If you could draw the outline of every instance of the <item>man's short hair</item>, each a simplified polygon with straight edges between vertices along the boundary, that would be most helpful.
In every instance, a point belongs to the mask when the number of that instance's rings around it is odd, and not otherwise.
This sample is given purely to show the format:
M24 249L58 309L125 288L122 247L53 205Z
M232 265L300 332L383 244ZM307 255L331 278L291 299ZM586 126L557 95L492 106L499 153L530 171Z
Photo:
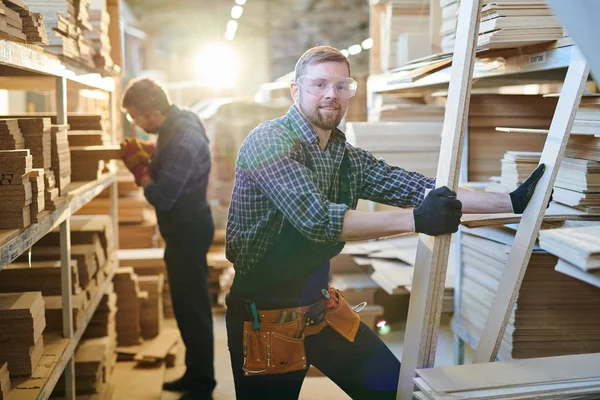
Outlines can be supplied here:
M133 107L140 114L146 114L156 110L160 111L162 114L166 114L171 107L171 103L168 95L165 89L155 80L148 78L141 78L130 81L122 100L122 109L125 110Z
M348 58L343 55L340 51L330 46L316 46L306 51L300 58L296 64L295 69L295 75L296 79L301 76L307 74L308 68L314 65L326 62L338 62L347 64L349 75L350 73L350 64Z

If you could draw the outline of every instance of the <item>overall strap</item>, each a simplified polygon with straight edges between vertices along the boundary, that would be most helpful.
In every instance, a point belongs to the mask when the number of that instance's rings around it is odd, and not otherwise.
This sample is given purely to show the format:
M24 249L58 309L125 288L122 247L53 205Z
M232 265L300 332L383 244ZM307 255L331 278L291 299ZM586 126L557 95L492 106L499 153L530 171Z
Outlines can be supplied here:
M351 207L352 207L352 202L350 190L350 164L347 150L344 150L344 154L340 168L339 198L339 201Z

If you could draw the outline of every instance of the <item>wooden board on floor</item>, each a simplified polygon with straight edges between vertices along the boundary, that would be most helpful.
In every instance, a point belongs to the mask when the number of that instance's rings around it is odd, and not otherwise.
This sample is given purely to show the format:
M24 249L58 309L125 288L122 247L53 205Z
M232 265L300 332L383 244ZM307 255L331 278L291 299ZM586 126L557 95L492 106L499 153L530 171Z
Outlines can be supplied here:
M411 399L414 387L413 379L417 368L433 367L435 359L437 336L442 307L446 273L451 235L443 235L435 238L420 234L413 283L414 289L410 301L404 347L399 381L398 394L401 398ZM480 17L480 5L478 0L462 0L460 6L456 42L449 86L448 99L445 115L436 186L448 186L452 191L457 189L459 171L461 162L463 139L466 130L476 46Z
M565 80L542 155L540 162L546 165L546 171L539 181L538 186L528 207L525 211L515 238L515 245L512 249L481 338L474 359L476 363L490 362L495 360L499 349L528 264L533 246L536 240L551 193L567 144L569 135L589 72L589 68L585 59L575 48Z
M180 336L179 331L175 329L164 329L157 337L146 342L134 358L134 360L143 363L155 363L162 360L165 360L169 352L177 342Z

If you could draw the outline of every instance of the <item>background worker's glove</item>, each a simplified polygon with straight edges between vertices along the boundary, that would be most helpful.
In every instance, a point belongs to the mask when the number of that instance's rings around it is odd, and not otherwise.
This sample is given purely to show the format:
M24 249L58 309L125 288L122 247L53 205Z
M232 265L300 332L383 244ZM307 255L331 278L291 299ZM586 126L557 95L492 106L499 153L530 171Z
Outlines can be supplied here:
M138 165L148 165L150 161L151 156L144 149L141 143L137 139L133 138L128 138L123 142L121 144L121 149L122 159L130 171Z
M150 175L150 168L148 165L144 164L139 164L137 165L131 169L132 174L134 175L135 181L138 186L141 186L141 182L143 178Z
M433 190L427 195L419 207L413 210L415 232L422 233L432 236L457 232L462 214L462 203L458 200L455 192L451 191L448 187L444 186Z
M145 152L151 156L153 155L156 149L156 142L151 140L138 140Z
M511 201L511 205L514 213L518 214L522 214L533 196L534 191L538 182L545 170L545 164L540 164L534 172L530 175L528 179L515 190L509 194ZM548 207L553 198L551 194L549 202L546 208Z

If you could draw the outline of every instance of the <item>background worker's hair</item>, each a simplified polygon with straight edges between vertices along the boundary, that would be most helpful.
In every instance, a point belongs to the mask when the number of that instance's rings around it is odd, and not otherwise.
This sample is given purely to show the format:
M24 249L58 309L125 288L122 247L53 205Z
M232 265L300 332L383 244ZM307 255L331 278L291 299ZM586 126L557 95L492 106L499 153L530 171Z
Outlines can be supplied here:
M350 74L350 64L348 58L343 55L340 51L330 46L316 46L306 51L300 58L296 64L295 69L295 77L296 79L301 76L306 74L310 66L326 62L342 62L347 65L349 74Z
M158 109L163 115L168 112L171 106L171 102L167 92L157 81L149 78L140 78L131 81L125 91L122 101L122 109L125 110L133 107L140 114L146 114Z

